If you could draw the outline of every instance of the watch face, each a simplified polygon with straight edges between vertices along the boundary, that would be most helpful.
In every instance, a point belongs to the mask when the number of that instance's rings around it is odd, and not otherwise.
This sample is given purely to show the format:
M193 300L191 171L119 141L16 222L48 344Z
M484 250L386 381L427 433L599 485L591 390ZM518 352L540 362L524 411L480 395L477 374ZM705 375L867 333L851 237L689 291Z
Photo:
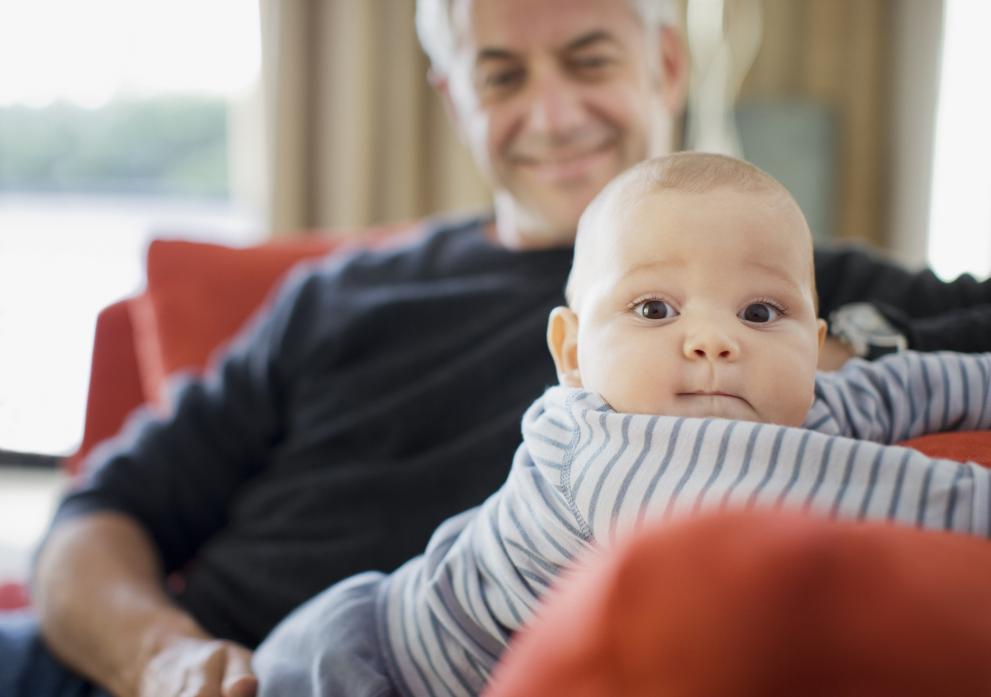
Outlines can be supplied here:
M885 354L907 349L907 340L881 313L875 306L869 303L856 303L841 307L830 315L830 329L833 334L849 345L857 356L873 359Z
M859 332L863 337L881 337L900 336L899 332L895 329L873 305L864 303L848 306L849 312L848 320L851 328Z

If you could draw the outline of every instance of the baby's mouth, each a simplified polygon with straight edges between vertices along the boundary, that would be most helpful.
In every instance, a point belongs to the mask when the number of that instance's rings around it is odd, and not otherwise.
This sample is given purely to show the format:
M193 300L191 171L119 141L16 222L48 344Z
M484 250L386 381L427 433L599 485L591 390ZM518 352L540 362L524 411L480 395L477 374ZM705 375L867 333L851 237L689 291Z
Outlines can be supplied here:
M748 407L753 408L747 399L740 395L734 393L718 390L701 390L697 391L680 392L676 394L676 398L715 405L721 403L725 404L740 403Z
M742 397L728 392L716 391L694 391L692 392L683 392L677 393L677 396L682 397L720 397L738 399L745 401Z

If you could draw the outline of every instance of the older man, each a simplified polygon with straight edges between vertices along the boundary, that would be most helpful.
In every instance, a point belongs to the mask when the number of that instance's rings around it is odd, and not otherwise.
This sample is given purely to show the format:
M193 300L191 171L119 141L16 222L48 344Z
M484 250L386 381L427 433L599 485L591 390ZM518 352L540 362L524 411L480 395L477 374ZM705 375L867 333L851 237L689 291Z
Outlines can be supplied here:
M481 0L476 2L422 3L422 35L433 60L432 78L464 140L495 189L495 215L437 224L423 239L404 249L329 264L294 278L207 380L185 385L168 420L136 423L112 451L102 454L97 473L63 504L37 562L33 598L45 645L29 642L33 619L0 634L0 694L63 694L40 680L60 681L80 695L90 689L59 666L67 666L115 695L251 694L250 649L293 607L336 579L370 568L389 569L418 552L439 521L477 503L498 486L508 470L524 407L555 379L543 342L545 314L560 301L576 220L587 202L618 172L648 155L666 151L684 100L686 57L666 3L613 0ZM163 584L163 578L178 571L182 584Z
M543 343L547 312L561 301L576 221L583 208L607 181L629 165L672 148L672 126L683 110L688 61L667 0L419 0L420 35L432 62L431 76L460 134L494 189L494 215L435 223L422 239L402 249L336 261L295 276L205 381L185 384L168 419L136 421L114 447L99 454L96 473L63 503L38 558L34 584L35 617L0 620L0 695L183 695L239 697L255 693L250 651L290 609L339 578L368 569L389 570L421 550L434 527L445 518L478 503L504 479L517 443L521 412L555 377ZM930 308L977 302L979 286L948 300L931 277L914 277L862 258L829 260L833 270L859 265L858 277L873 280L842 300L907 297L911 289L924 290Z

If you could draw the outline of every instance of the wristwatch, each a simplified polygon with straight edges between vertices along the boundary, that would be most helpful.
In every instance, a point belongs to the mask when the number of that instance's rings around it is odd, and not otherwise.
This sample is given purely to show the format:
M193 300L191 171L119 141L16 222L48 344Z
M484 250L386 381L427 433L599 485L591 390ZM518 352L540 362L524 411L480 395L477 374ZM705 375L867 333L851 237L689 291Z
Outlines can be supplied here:
M907 340L873 304L865 302L843 305L829 315L829 333L850 347L855 356L870 360L874 360L884 355L907 349Z

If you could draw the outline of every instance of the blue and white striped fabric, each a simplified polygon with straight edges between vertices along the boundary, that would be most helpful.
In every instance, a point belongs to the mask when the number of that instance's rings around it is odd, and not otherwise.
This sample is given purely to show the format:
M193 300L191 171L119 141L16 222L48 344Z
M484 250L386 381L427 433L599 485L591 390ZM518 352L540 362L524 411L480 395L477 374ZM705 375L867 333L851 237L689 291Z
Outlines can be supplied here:
M802 429L729 420L617 414L594 393L557 387L549 390L524 416L522 443L506 484L480 507L448 521L436 532L425 554L404 565L382 587L378 603L379 621L388 644L387 661L401 692L408 695L478 695L511 636L530 617L541 596L574 556L589 546L608 546L649 519L669 519L727 507L786 506L836 518L889 520L934 529L991 536L989 472L976 464L931 459L916 451L887 444L935 431L991 428L991 355L919 354L909 352L872 363L853 361L842 372L818 376L815 402Z

